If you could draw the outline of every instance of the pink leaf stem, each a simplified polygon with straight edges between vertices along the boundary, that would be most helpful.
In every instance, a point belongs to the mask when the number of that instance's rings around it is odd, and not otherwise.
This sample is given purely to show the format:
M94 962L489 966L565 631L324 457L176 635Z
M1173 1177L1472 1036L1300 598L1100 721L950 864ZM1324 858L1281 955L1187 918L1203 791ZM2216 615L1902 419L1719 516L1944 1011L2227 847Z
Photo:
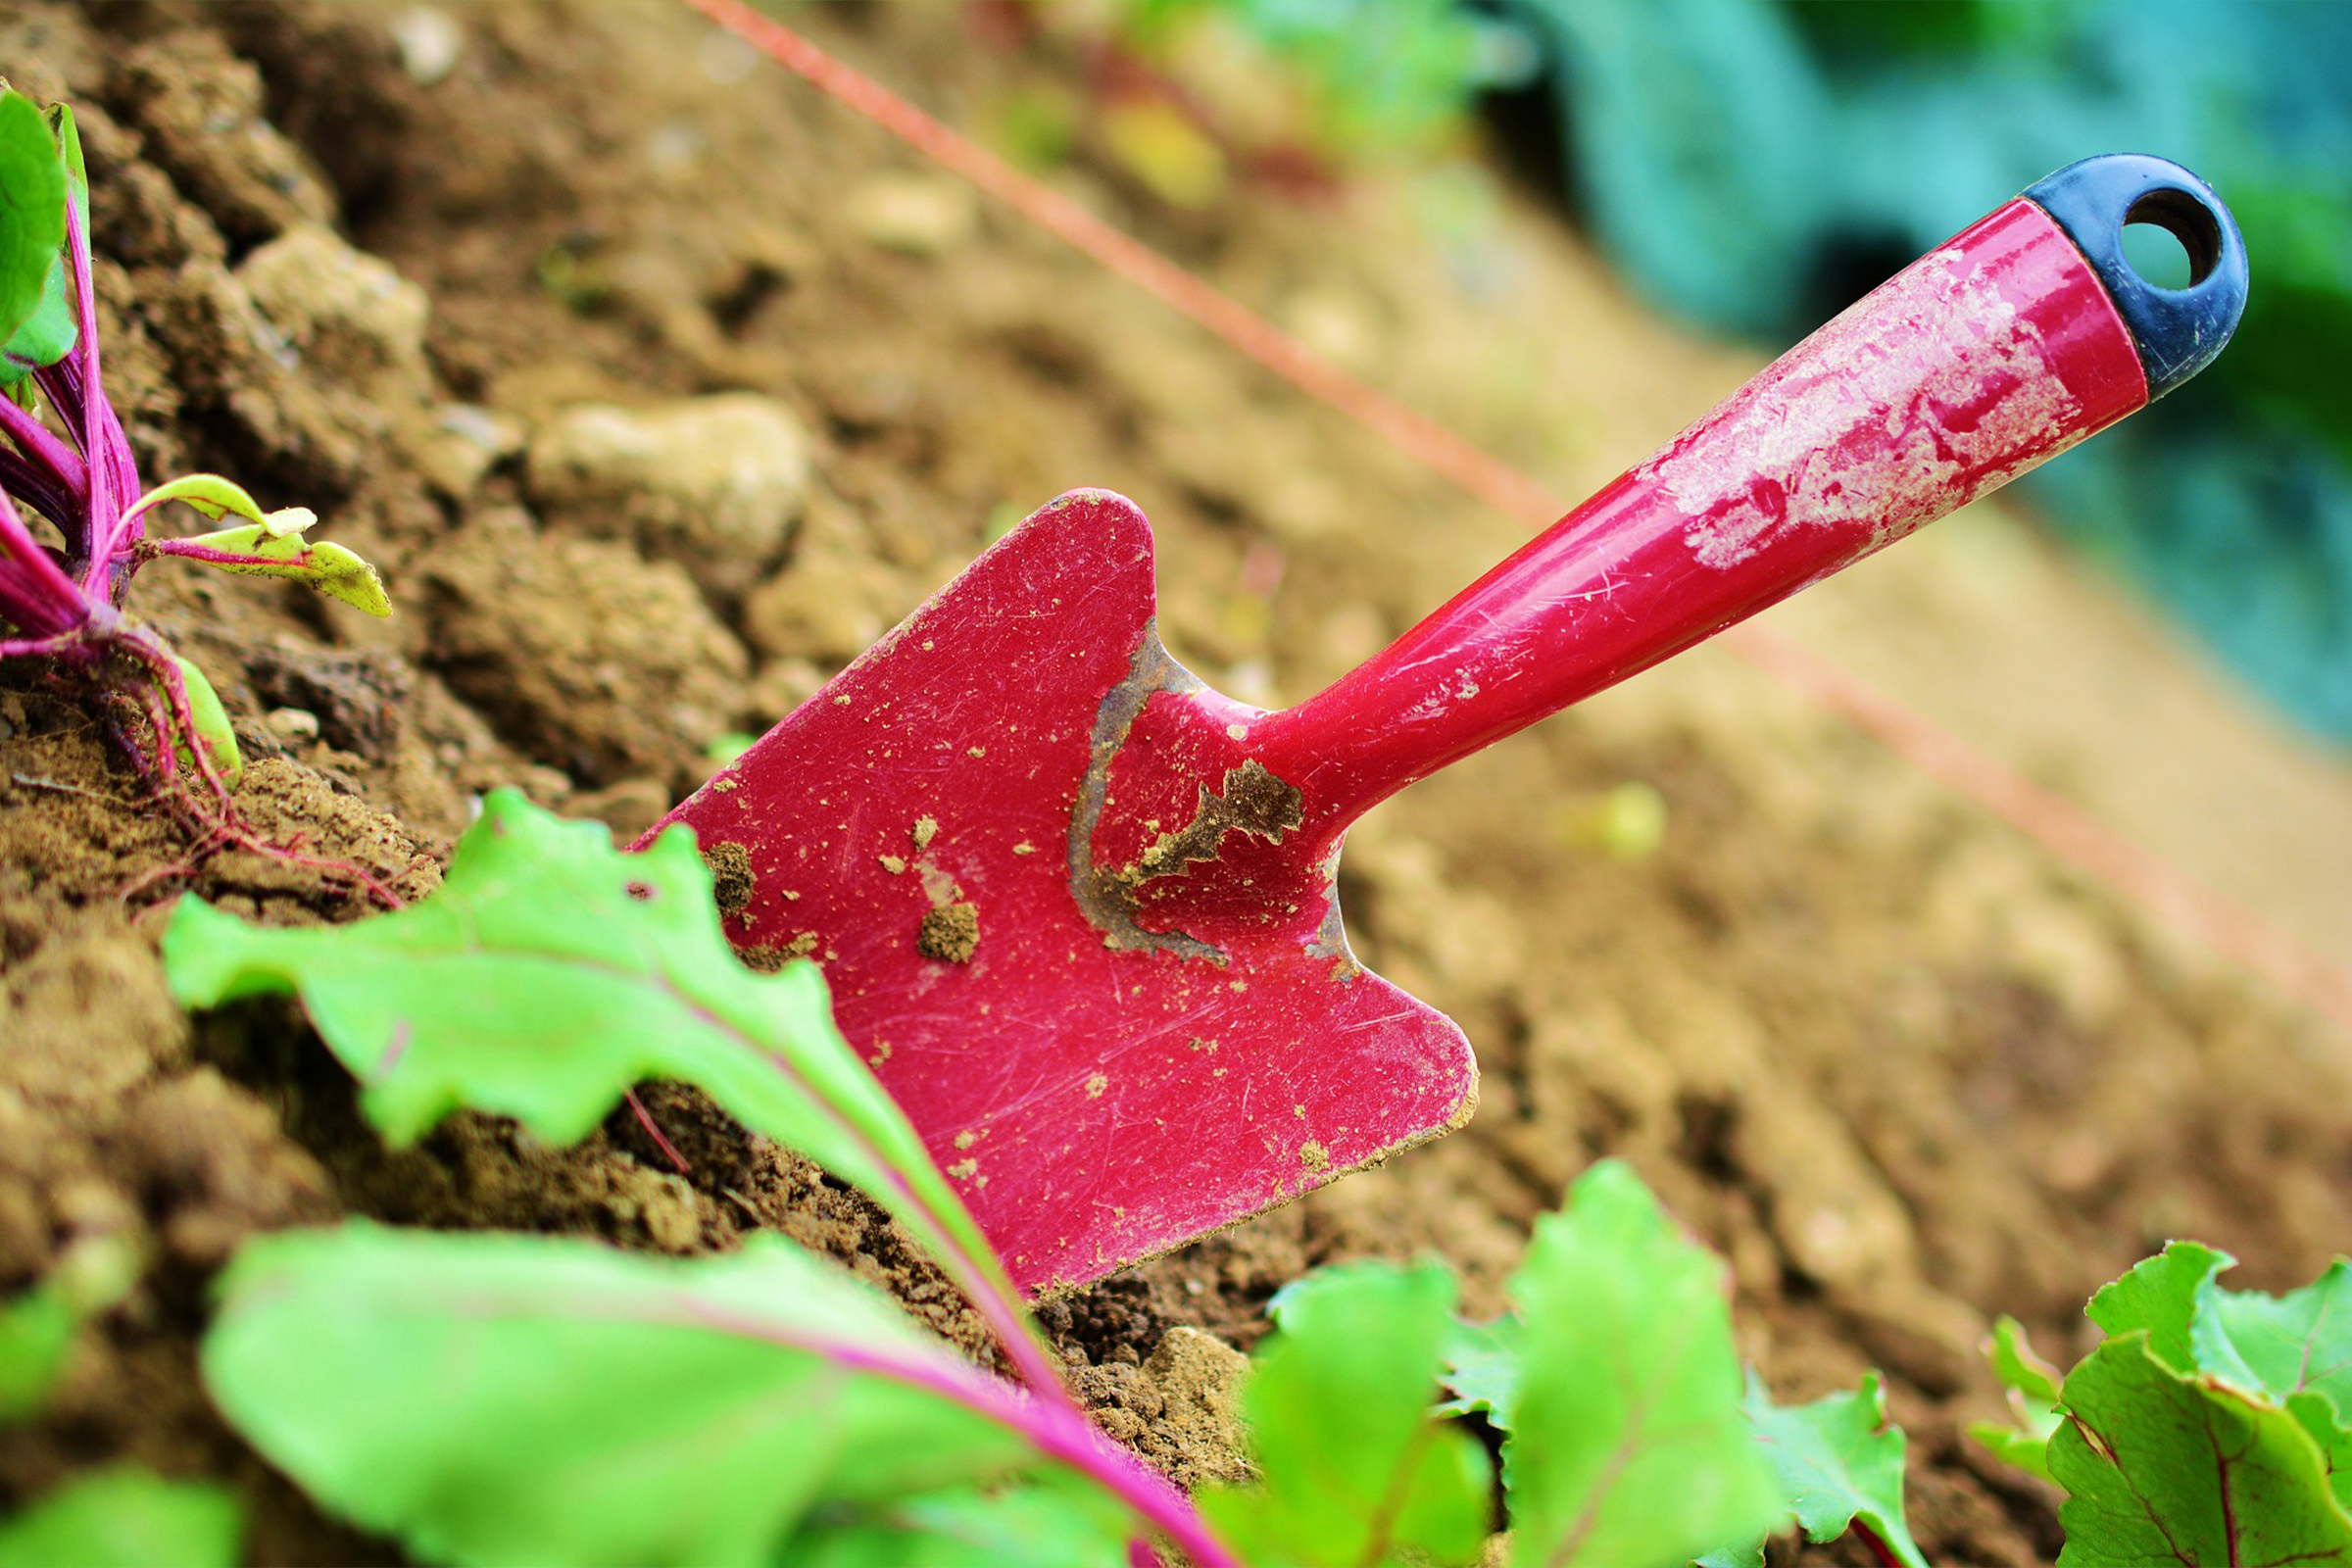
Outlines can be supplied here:
M80 456L67 442L51 432L34 416L11 399L0 395L0 432L16 444L27 462L50 470L77 508L88 498L88 470ZM69 540L77 547L86 547L87 540Z
M60 636L20 639L0 639L0 658L53 656L73 645L72 633Z
M80 444L86 463L85 514L89 520L88 555L82 565L82 588L92 597L111 596L117 555L141 534L142 522L122 514L137 495L137 477L122 425L103 393L87 230L76 205L70 199L66 205L68 252L74 290L78 336L69 359L81 390Z
M1022 1378L1040 1399L1064 1406L1083 1425L1088 1420L1048 1358L1000 1261L991 1252L975 1252L962 1243L948 1211L917 1191L890 1157L834 1102L821 1094L785 1056L763 1052L767 1063L802 1093L824 1107L839 1132L890 1178L894 1190L931 1223L933 1256L981 1317Z
M1189 1498L1178 1489L1105 1435L1073 1406L1043 1399L975 1368L919 1361L858 1344L835 1341L685 1298L676 1303L688 1320L724 1332L803 1350L838 1364L913 1387L957 1403L1026 1439L1044 1454L1084 1475L1120 1499L1142 1519L1176 1543L1200 1568L1245 1568L1241 1562L1211 1532Z
M83 382L73 360L69 358L35 370L34 379L42 391L48 395L69 432L79 432L83 419ZM79 438L77 433L72 437L77 442Z
M248 565L281 567L298 567L308 564L309 551L297 557L270 557L255 554L222 551L185 539L149 541L148 548L158 555L174 556L220 565Z
M74 499L70 491L60 484L56 476L6 446L0 444L0 488L64 529L74 526Z
M18 630L45 640L66 635L86 625L91 617L89 605L68 576L26 527L11 497L0 493L0 617Z

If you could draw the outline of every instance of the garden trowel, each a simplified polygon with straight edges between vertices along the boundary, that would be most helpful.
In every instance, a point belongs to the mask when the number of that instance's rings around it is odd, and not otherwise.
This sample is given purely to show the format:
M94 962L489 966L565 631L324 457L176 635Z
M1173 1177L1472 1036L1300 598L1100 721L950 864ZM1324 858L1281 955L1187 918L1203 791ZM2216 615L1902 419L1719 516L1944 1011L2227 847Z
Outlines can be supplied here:
M2247 263L2230 215L2200 179L2159 159L2118 155L2070 166L1925 256L1791 350L1719 407L1324 693L1277 712L1223 698L1171 660L1155 634L1152 534L1140 511L1108 491L1072 491L1030 517L664 819L692 826L714 868L729 936L757 959L806 956L822 963L844 1034L901 1102L1026 1291L1067 1288L1179 1246L1464 1123L1476 1102L1476 1061L1457 1027L1352 957L1334 891L1348 824L1402 786L1713 634L1983 494L2172 389L2219 352L2243 307ZM2165 227L2187 254L2192 280L2178 290L2151 285L2123 257L2126 222Z

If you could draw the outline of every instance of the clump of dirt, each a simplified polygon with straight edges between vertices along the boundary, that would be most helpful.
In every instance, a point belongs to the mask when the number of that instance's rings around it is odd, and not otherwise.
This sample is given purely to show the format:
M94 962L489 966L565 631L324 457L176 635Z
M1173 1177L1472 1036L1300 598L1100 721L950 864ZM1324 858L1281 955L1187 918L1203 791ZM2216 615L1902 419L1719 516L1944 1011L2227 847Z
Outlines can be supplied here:
M611 540L544 535L519 508L485 508L441 541L424 572L420 606L442 631L426 657L462 699L584 784L648 773L673 788L691 781L694 767L677 756L680 735L716 736L730 728L749 664L743 645L728 634L684 568Z
M968 902L956 902L927 909L921 918L916 939L916 950L925 956L942 961L959 963L968 962L976 953L980 935L977 906Z
M0 11L0 60L20 89L75 103L88 154L107 374L146 471L223 470L382 564L400 612L381 626L287 588L154 566L135 607L214 678L251 759L237 805L262 830L414 899L429 893L481 790L504 784L630 837L707 774L713 740L777 718L985 544L989 521L1077 484L1113 484L1152 511L1164 565L1159 627L1203 677L1251 701L1312 693L1511 548L1513 533L1397 454L924 168L880 132L735 53L685 10L564 5L450 9L455 58L423 72L372 7L174 4ZM1273 1291L1317 1262L1442 1251L1478 1315L1498 1311L1528 1225L1595 1155L1623 1155L1732 1266L1745 1349L1784 1395L1815 1396L1880 1364L1912 1442L1912 1518L1937 1560L2034 1565L2056 1548L2051 1496L1969 1449L1961 1425L1999 1406L1977 1350L1992 1312L2015 1311L2058 1356L2083 1348L2082 1297L2171 1234L2200 1235L2272 1289L2312 1277L2352 1230L2345 1043L1746 667L1702 653L1415 788L1353 832L1341 888L1357 956L1464 1023L1486 1073L1479 1116L1456 1136L1040 1310L1080 1393L1125 1442L1181 1482L1236 1475L1232 1384ZM122 1247L141 1263L131 1294L85 1331L55 1407L0 1435L0 1501L14 1506L79 1469L125 1457L237 1486L256 1561L390 1560L393 1548L326 1522L220 1425L193 1371L208 1279L248 1234L355 1212L403 1223L575 1232L674 1255L717 1250L769 1226L842 1260L966 1349L986 1353L973 1316L874 1205L670 1085L639 1095L685 1169L625 1109L574 1149L546 1150L496 1118L457 1115L408 1151L385 1150L294 1005L252 1002L190 1022L169 1002L153 948L169 896L184 890L275 924L358 918L368 900L325 866L193 851L115 762L100 722L30 669L0 679L0 1291L22 1288L79 1248ZM1569 241L1531 221L1506 233L1517 274L1460 281L1374 211L1247 197L1207 217L1160 211L1082 155L1068 188L1371 372L1428 372L1427 402L1492 442L1590 488L1663 433L1593 435L1700 381L1705 356L1641 324ZM1080 51L1047 34L1025 55L975 47L956 10L902 5L795 19L918 98L986 112L1024 86L1081 81ZM1544 823L1632 779L1657 790L1669 821L1655 854L1623 859ZM1525 423L1537 340L1582 344L1595 386L1557 438ZM938 957L971 957L977 910L939 907ZM748 897L748 866L710 847L721 905ZM1527 324L1482 358L1498 303ZM1842 1548L1775 1548L1775 1561L1840 1561Z
M756 883L747 847L737 842L718 842L705 847L702 854L713 876L714 903L722 914L738 914L749 906L756 889Z
M1277 777L1253 758L1225 772L1220 794L1201 786L1194 818L1181 828L1161 833L1143 853L1136 866L1119 873L1121 881L1131 884L1183 871L1188 864L1217 858L1226 834L1237 831L1279 842L1284 832L1297 828L1302 820L1300 790Z
M1184 1488L1243 1481L1249 1476L1240 1413L1240 1393L1249 1363L1241 1353L1212 1335L1183 1324L1162 1332L1150 1353L1138 1361L1133 1345L1119 1346L1098 1365L1079 1360L1072 1364L1070 1386L1105 1431Z

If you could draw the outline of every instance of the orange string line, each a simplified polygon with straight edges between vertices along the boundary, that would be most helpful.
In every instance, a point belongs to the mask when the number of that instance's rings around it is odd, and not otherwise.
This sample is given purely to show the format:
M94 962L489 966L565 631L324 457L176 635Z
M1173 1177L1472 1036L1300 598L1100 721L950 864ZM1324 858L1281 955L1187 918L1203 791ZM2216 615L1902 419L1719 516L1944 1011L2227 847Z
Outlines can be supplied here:
M692 8L1046 230L1213 333L1250 359L1351 417L1477 499L1534 526L1546 526L1569 510L1546 486L1339 368L1230 296L1012 166L742 0L682 0ZM1996 761L1785 635L1750 622L1721 634L1732 650L2149 912L2352 1029L2352 974L2198 884L2169 861Z

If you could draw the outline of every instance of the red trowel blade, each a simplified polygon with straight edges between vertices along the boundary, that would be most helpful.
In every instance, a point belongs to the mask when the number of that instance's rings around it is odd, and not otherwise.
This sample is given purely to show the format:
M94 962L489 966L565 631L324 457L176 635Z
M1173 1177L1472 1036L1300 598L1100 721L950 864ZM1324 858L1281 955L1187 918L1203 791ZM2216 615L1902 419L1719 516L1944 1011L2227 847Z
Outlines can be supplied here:
M1091 490L1062 497L1027 520L664 820L688 823L716 863L749 869L749 898L726 915L736 945L821 962L844 1033L906 1111L1026 1290L1076 1286L1227 1225L1466 1121L1476 1097L1475 1059L1454 1024L1348 958L1320 874L1256 892L1317 907L1281 933L1205 945L1146 934L1094 891L1088 775L1149 697L1157 724L1223 735L1261 714L1203 689L1165 656L1155 635L1152 537L1144 515L1121 496Z
M826 967L844 1032L882 1075L1025 1287L1078 1284L1239 1219L1467 1119L1476 1091L1473 1058L1451 1023L1353 963L1333 898L1346 826L1390 793L1780 601L2121 418L2211 359L2243 307L2245 259L2226 211L2196 177L2162 161L2124 155L2072 166L1921 258L1326 692L1275 714L1224 700L1172 663L1155 640L1149 525L1121 497L1079 491L1042 510L673 814L751 884L729 929L742 946L814 955ZM2120 260L2120 229L2154 202L2199 239L2210 274L2185 291L2147 290Z

